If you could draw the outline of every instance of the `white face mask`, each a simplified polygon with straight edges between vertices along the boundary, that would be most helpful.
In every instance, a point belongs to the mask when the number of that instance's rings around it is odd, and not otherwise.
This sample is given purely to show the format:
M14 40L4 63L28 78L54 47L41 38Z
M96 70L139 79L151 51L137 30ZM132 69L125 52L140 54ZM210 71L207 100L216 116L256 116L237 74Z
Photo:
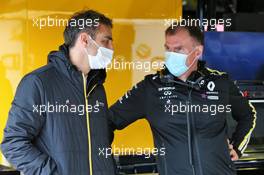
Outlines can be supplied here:
M87 56L90 68L93 69L104 69L108 66L107 65L111 63L113 56L113 50L100 46L90 37L90 38L98 48L97 53L95 56L89 54L86 49L85 49Z

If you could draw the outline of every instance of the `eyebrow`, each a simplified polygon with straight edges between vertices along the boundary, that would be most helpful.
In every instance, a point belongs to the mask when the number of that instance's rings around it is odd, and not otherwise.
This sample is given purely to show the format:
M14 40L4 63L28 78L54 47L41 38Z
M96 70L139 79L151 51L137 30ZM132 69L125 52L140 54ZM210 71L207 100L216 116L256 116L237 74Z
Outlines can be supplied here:
M177 46L173 48L175 50L179 50L183 48L182 46Z
M179 50L183 48L180 44L179 46L173 47L173 50ZM168 48L170 47L166 44L164 44L165 49L166 48Z
M110 36L106 36L103 38L107 38L109 40L113 41L113 38Z

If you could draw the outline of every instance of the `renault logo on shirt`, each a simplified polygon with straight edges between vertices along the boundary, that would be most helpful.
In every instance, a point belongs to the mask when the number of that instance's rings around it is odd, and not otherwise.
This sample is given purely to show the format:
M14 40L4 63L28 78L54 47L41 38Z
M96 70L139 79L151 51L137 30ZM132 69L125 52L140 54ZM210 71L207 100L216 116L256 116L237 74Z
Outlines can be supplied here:
M207 87L209 91L214 91L215 85L216 84L212 81L210 81L209 83L208 81Z

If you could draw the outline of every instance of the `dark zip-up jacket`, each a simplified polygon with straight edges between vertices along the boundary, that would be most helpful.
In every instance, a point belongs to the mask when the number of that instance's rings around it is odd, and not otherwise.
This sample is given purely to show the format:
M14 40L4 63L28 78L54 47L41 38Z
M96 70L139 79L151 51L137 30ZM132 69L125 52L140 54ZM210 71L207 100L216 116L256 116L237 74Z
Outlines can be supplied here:
M144 80L138 83L112 106L110 108L110 114L109 116L113 123L113 127L117 129L121 129L139 119L145 118L150 124L154 139L154 144L157 150L165 149L165 154L156 152L158 169L160 175L231 175L236 174L234 165L230 158L227 140L230 140L238 154L241 155L245 149L249 141L251 133L255 126L256 118L256 112L253 106L241 94L233 82L229 80L227 74L206 68L204 62L199 62L198 67L198 71L193 72L186 82L184 82L173 76L166 69L153 75L146 76ZM232 138L228 138L226 117L229 112L238 123Z
M7 123L4 132L4 138L1 147L3 154L14 167L26 175L72 175L76 174L81 175L115 175L115 170L114 162L112 155L107 158L99 153L101 149L110 147L113 136L109 129L106 115L108 108L105 91L103 85L106 75L105 70L93 70L89 72L87 80L76 68L69 60L68 48L63 44L58 51L51 52L48 57L50 62L46 65L26 75L22 80L17 88L16 94L11 107Z

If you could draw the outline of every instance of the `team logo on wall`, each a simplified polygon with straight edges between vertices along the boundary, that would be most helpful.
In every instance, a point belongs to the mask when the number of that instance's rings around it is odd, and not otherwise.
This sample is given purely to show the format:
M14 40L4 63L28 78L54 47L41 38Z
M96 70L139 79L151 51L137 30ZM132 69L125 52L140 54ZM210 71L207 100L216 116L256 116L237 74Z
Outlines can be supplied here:
M138 45L136 49L136 55L140 58L142 59L149 58L151 54L151 47L146 44L141 43L141 44Z

